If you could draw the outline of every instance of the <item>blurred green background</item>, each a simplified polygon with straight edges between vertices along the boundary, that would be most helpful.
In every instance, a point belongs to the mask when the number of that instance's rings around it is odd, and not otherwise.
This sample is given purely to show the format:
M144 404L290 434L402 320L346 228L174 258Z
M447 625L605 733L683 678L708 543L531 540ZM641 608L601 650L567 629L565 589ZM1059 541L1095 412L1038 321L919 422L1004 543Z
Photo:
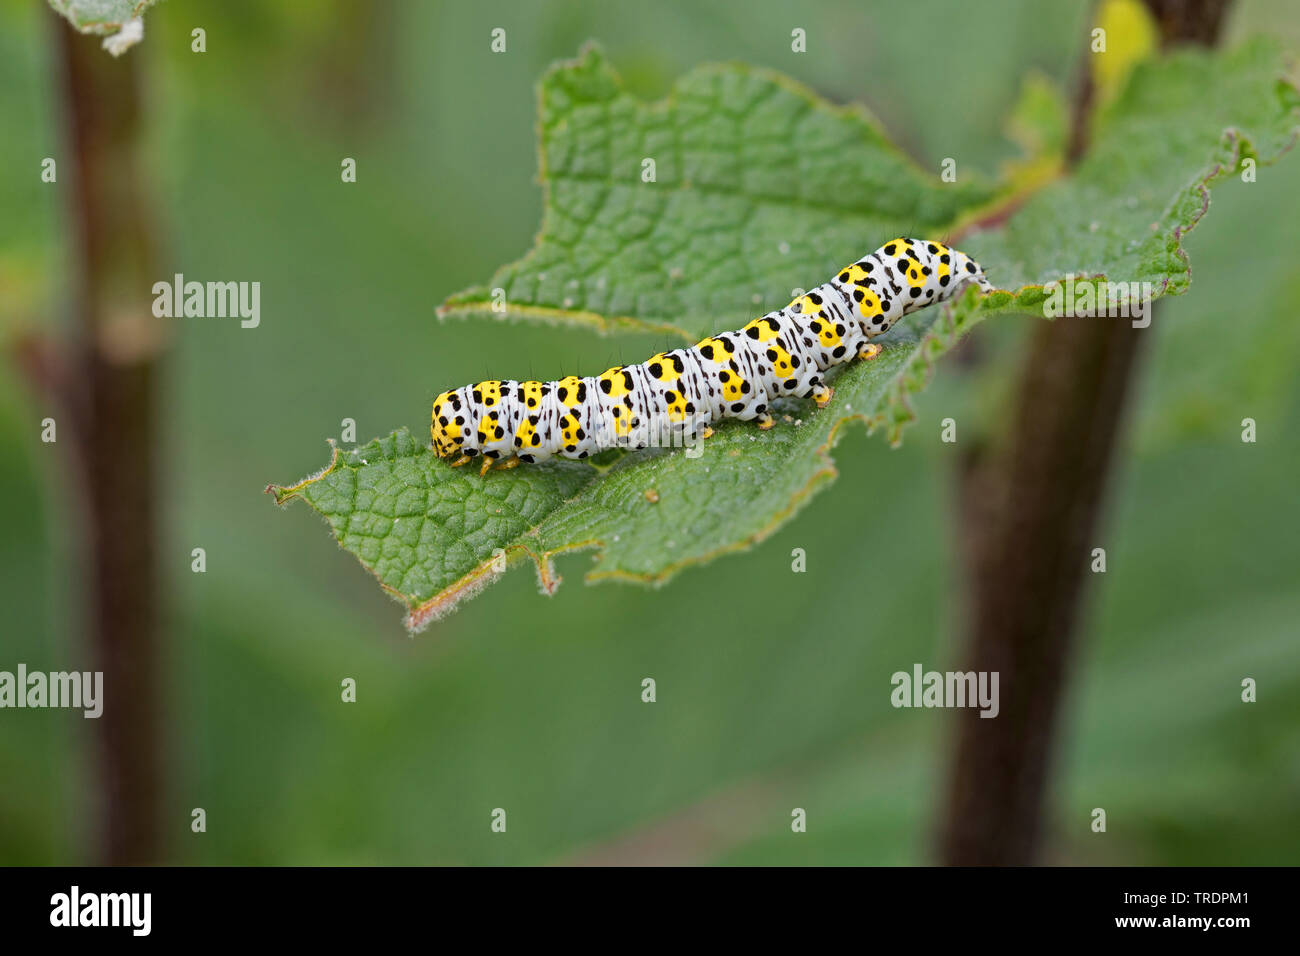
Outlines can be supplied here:
M548 64L596 38L637 93L657 98L680 73L703 61L737 59L782 70L836 101L863 101L924 166L950 155L990 173L1016 151L1000 132L1023 75L1033 68L1070 87L1087 18L1086 3L992 2L517 3L170 0L147 14L142 58L149 115L144 150L165 275L262 282L261 328L218 320L181 320L164 369L164 537L169 859L186 863L919 863L928 861L951 724L948 712L891 709L889 675L914 663L953 669L960 609L952 552L952 446L939 442L939 420L973 416L982 386L948 363L917 404L919 419L898 451L854 431L838 448L839 480L761 547L684 573L662 590L580 582L590 555L560 558L565 584L547 600L525 566L412 640L392 603L304 505L278 511L261 489L317 470L348 417L362 442L403 425L423 431L432 395L470 379L596 371L666 344L652 336L600 338L580 329L434 318L436 304L527 249L541 217L534 145L534 84ZM1292 863L1300 849L1300 586L1296 504L1300 401L1293 361L1300 352L1300 157L1291 156L1250 183L1217 188L1210 216L1187 240L1195 274L1190 294L1161 304L1103 535L1110 571L1096 578L1066 710L1049 810L1048 862L1209 864ZM62 150L51 13L36 0L0 0L0 307L4 332L63 322L69 284L64 195L39 181L40 160ZM6 367L0 375L1 667L82 668L69 488L57 452L38 440L45 409ZM0 714L0 864L89 863L93 797L88 724L75 711L25 710ZM1300 50L1300 11L1285 0L1238 0L1225 43L1265 30ZM985 337L993 375L1010 375L1022 318L1001 318ZM1239 704L1241 677L1260 680L1259 704ZM793 806L808 809L809 833L789 833ZM1106 807L1110 832L1090 833L1088 812ZM509 811L506 837L488 831L493 807ZM790 53L792 27L808 30L809 54ZM358 680L358 703L339 703L341 678ZM339 182L342 157L358 159L358 183ZM489 31L507 29L508 53L489 53ZM792 548L807 550L809 574L790 574ZM190 808L206 808L208 832L190 833ZM1258 420L1258 444L1240 442L1240 421ZM207 573L190 573L191 548L207 549ZM639 702L644 676L657 679L658 703ZM207 30L207 53L189 52L193 27Z

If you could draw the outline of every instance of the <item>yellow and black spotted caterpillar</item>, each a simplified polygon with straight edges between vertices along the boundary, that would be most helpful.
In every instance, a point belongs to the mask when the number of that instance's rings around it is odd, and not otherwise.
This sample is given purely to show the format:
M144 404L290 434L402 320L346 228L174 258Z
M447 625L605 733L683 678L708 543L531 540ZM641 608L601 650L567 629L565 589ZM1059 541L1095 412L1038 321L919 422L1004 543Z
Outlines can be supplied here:
M833 279L737 331L710 336L694 346L657 354L642 364L612 368L597 377L569 377L553 382L488 380L440 394L433 402L431 431L433 452L460 465L482 455L484 472L499 458L506 466L543 461L555 455L580 459L608 448L683 444L712 434L710 423L726 417L757 421L764 430L775 423L769 405L777 396L812 397L819 408L829 404L833 391L822 378L826 369L858 358L873 359L882 349L869 340L886 332L904 314L952 297L970 281L986 292L992 288L979 265L963 253L937 242L898 238L840 271Z

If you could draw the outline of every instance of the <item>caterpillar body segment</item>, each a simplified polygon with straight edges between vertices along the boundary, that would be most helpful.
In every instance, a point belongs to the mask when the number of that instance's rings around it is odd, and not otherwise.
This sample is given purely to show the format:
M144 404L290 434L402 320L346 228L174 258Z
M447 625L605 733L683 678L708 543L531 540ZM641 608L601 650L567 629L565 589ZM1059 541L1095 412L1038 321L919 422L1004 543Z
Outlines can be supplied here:
M569 377L552 382L487 380L440 394L433 402L431 434L434 453L460 464L481 457L486 471L493 461L537 463L557 455L578 460L612 447L676 446L710 435L710 424L727 417L756 421L761 429L772 426L771 401L779 396L810 397L824 408L833 393L824 381L827 369L857 359L872 359L881 349L869 340L888 331L901 316L954 296L970 282L987 292L992 288L979 265L962 252L933 241L898 238L838 272L833 278L791 302L788 306L755 319L740 330L715 334L692 346L657 354L641 364L610 368L599 376Z

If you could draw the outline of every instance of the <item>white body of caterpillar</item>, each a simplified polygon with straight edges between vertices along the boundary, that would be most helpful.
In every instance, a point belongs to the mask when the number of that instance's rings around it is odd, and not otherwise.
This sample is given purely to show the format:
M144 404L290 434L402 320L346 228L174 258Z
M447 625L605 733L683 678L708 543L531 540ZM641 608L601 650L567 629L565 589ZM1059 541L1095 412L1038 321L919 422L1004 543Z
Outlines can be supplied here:
M835 277L780 309L754 320L739 331L719 333L692 346L661 353L638 365L614 367L596 377L569 377L553 382L488 380L442 393L433 402L431 434L434 453L460 464L482 456L485 471L495 459L509 464L541 462L555 455L581 459L608 448L683 444L711 434L710 423L728 417L758 421L760 429L772 426L771 401L779 396L812 397L821 408L830 402L832 391L823 378L827 369L857 359L873 359L881 349L869 340L886 332L903 315L951 297L972 281L986 292L992 288L979 265L962 252L933 241L898 238L838 272Z

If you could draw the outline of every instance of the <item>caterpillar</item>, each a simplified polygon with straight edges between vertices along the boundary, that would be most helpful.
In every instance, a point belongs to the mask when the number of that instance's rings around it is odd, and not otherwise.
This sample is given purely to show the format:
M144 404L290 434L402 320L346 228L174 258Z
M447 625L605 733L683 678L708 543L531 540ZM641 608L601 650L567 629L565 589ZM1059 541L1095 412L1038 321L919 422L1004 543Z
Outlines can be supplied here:
M544 461L556 455L579 460L608 448L683 444L712 435L711 423L727 417L755 421L761 430L773 427L772 400L780 396L809 397L822 409L834 395L823 374L830 368L857 359L874 359L883 349L869 340L887 332L902 315L952 297L972 281L985 293L993 289L980 266L966 254L934 241L897 238L837 273L831 280L737 330L709 336L692 347L658 353L640 365L616 366L592 378L571 376L553 382L487 380L438 394L432 405L432 451L457 467L482 456L482 475L498 460L501 467Z

